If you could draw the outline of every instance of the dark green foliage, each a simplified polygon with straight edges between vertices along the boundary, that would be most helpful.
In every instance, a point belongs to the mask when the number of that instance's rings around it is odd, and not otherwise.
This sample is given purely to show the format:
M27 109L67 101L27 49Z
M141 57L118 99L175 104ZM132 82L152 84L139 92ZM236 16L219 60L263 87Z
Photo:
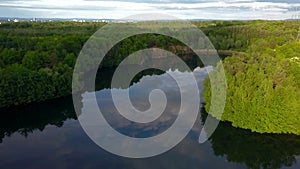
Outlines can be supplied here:
M0 107L23 104L33 102L42 101L67 95L71 93L71 88L73 68L76 61L76 57L87 39L93 33L99 28L105 24L101 23L83 23L61 22L34 23L24 22L22 23L12 23L0 25Z
M40 101L67 95L71 93L72 72L78 55L81 49L90 36L106 23L85 23L63 22L48 22L44 23L26 22L19 23L4 23L0 25L0 69L1 75L0 94L0 107L26 103L36 101ZM247 22L237 21L213 21L209 22L194 22L211 40L217 50L244 51L257 39L265 39L269 41L266 44L270 43L279 52L276 52L261 45L259 47L265 50L263 52L271 56L276 55L281 58L286 58L288 54L283 44L291 41L292 37L296 37L300 21L251 21ZM193 53L189 52L183 44L177 40L165 36L154 34L144 34L131 37L123 40L110 50L101 64L104 67L108 67L117 66L125 57L134 52L142 49L156 47L168 50L182 57L188 64L199 63L201 66L201 61L197 60L193 57ZM285 72L279 69L280 76L274 75L274 80L278 83L282 82L281 76L287 73L296 72L299 70L291 67ZM193 34L181 35L185 36L192 41L197 41ZM236 69L244 69L243 66L236 65ZM257 45L249 48L249 53ZM175 23L169 22L165 24L173 24ZM87 68L90 68L87 60ZM107 36L114 36L112 33ZM281 46L276 46L280 42ZM276 90L284 90L279 88ZM204 46L207 45L199 43Z
M249 45L253 43L258 39L267 39L271 37L275 37L278 38L276 42L277 43L279 42L278 39L281 39L281 42L285 42L295 40L297 36L297 34L299 27L299 21L214 21L210 22L195 22L196 25L201 28L201 29L209 38L212 42L216 49L221 50L228 50L245 51Z
M1 107L7 105L15 105L37 101L45 100L49 98L54 96L54 89L52 85L52 77L41 71L33 71L28 69L21 65L17 64L9 65L6 69L1 70L0 77L1 77L0 86L1 89L0 92L1 97L0 98Z
M14 48L4 48L0 53L0 67L6 67L4 66L9 65L15 63L21 63L22 61L22 52L21 50L17 50Z
M11 105L16 105L33 102L40 101L67 95L71 93L72 68L65 64L62 63L52 69L46 68L42 68L38 70L31 70L19 64L13 64L9 66L4 69L0 70L0 96L0 107Z

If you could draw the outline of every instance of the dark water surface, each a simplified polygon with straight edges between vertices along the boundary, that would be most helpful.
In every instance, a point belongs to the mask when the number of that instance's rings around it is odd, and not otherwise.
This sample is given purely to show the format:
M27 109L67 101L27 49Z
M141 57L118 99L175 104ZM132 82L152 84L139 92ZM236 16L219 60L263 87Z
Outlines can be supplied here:
M249 132L250 131L234 128L226 123L221 123L215 132L209 140L203 144L198 144L198 139L202 125L207 114L202 110L199 114L198 118L193 128L185 139L174 148L163 154L154 157L143 159L134 159L124 158L108 153L96 145L85 133L78 122L76 114L74 110L71 97L63 98L40 103L6 109L0 109L1 116L0 121L0 169L35 169L39 168L44 169L95 169L151 169L155 168L190 169L240 169L247 168L256 169L260 168L271 169L289 168L300 169L300 137L291 135L275 135L267 134L263 135ZM168 129L176 117L176 111L179 105L172 105L172 94L170 97L170 105L159 119L148 125L146 124L142 125L128 122L115 112L116 111L111 101L111 97L108 89L103 89L109 82L108 76L103 76L98 81L101 85L100 89L96 94L99 99L99 105L112 126L121 133L135 137L149 137ZM144 76L140 83L149 80L156 82L151 85L145 87L148 89L160 87L176 95L176 87L172 86L173 81L168 81L164 75L157 75L153 76ZM130 88L133 105L142 110L148 108L147 95L147 90L136 85ZM204 70L199 69L197 75L199 78L199 85L201 83L206 74ZM88 92L82 99L84 103L88 96ZM160 85L165 83L170 85L168 86ZM165 81L159 84L159 80ZM201 84L198 89L202 90Z

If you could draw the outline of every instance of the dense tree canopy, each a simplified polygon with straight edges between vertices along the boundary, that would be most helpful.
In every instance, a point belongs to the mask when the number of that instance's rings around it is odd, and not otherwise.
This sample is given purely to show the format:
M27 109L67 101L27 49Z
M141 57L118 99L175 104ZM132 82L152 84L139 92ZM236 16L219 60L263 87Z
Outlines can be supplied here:
M0 107L22 104L60 97L71 93L71 84L73 68L77 57L82 47L89 37L106 23L98 23L50 22L38 23L40 22L21 22L19 23L4 23L0 25ZM298 45L286 43L296 37L299 26L299 21L210 21L208 22L193 22L209 37L216 49L221 50L240 51L245 52L246 48L251 53L252 48L256 47L265 48L262 46L247 47L254 43L258 39L271 39L266 42L274 45L264 51L265 55L269 55L273 56L275 47L278 58L287 58L292 53L298 52L285 45ZM141 49L156 47L165 49L177 54L190 64L195 62L199 65L202 65L198 60L194 60L190 53L185 53L186 48L182 48L183 44L176 40L165 36L154 34L143 34L145 35L134 36L123 40L108 52L102 63L103 67L111 67L116 66L127 56L132 53ZM297 71L294 67L290 67L289 72ZM281 83L281 77L277 77L276 83ZM195 40L191 33L190 35L183 35ZM296 56L289 59L297 62ZM166 25L175 23L167 21ZM150 25L155 27L155 23L149 23ZM276 70L284 74L281 69ZM280 88L279 86L277 90L286 90ZM286 64L280 62L275 64Z
M264 133L291 133L300 135L300 78L300 64L299 60L300 56L300 42L294 41L283 43L277 38L269 38L258 40L249 47L245 54L241 55L236 55L226 58L222 63L224 67L226 76L227 84L226 105L222 117L216 114L211 114L224 121L232 122L233 126L249 129L255 132ZM205 92L204 96L207 103L206 110L209 110L211 97L209 80L205 80Z

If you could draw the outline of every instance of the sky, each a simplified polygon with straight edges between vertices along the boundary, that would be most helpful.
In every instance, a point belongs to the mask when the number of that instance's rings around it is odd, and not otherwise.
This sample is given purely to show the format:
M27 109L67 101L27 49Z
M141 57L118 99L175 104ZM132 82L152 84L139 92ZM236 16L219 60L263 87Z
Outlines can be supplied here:
M170 15L182 19L210 19L233 20L267 19L289 19L300 18L300 0L0 0L0 17L40 18L84 18L107 19L120 19L132 15L152 13L160 13Z

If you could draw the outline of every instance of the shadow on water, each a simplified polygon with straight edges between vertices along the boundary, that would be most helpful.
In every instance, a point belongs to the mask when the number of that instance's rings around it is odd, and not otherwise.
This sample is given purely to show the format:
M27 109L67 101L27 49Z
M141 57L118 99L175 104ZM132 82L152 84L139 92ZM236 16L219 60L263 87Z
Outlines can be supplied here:
M291 166L297 162L297 158L300 154L300 136L283 134L264 134L254 133L248 130L241 129L232 127L230 123L225 122L221 122L216 130L209 140L211 142L214 153L217 156L225 156L229 162L245 163L248 168L253 169L278 169L284 166ZM204 109L201 116L208 116Z
M198 139L201 127L201 120L203 123L207 115L203 109L201 112L201 119L199 118L189 135L178 145L173 149L161 155L155 157L144 159L130 159L117 157L106 152L92 143L80 128L73 106L71 96L64 98L12 108L0 109L0 161L1 159L0 168L26 168L26 165L16 164L20 161L31 161L38 157L38 162L30 164L41 168L45 168L44 164L49 162L49 167L55 168L63 164L66 166L60 168L120 168L173 168L177 169L186 168L221 168L278 169L287 166L300 167L299 157L300 153L300 136L290 135L263 134L253 133L247 130L239 129L233 127L228 123L221 122L215 132L207 142L203 144L198 144ZM124 125L117 129L128 135L137 135L136 131L141 131L145 128L135 128L130 125ZM48 143L46 147L41 141L34 141L33 137L47 139ZM147 130L146 136L151 136L157 134L158 130ZM157 123L157 128L166 128L166 123ZM25 151L28 155L20 157L17 154ZM15 133L19 133L24 139L16 138ZM48 131L47 129L51 125L57 127ZM121 124L116 117L114 123ZM67 122L72 120L75 122L71 125ZM105 78L102 83L107 85ZM43 152L50 152L46 156ZM64 135L64 139L58 138ZM27 153L35 150L35 153ZM34 147L29 146L34 143Z
M68 97L52 100L47 101L40 103L35 103L24 106L19 106L8 108L4 108L0 109L0 116L1 114L0 123L0 144L4 137L10 137L14 133L19 133L26 137L31 133L32 133L36 130L44 131L45 127L49 125L53 125L58 127L62 127L65 121L69 119L77 119L72 103L72 99L69 95Z

